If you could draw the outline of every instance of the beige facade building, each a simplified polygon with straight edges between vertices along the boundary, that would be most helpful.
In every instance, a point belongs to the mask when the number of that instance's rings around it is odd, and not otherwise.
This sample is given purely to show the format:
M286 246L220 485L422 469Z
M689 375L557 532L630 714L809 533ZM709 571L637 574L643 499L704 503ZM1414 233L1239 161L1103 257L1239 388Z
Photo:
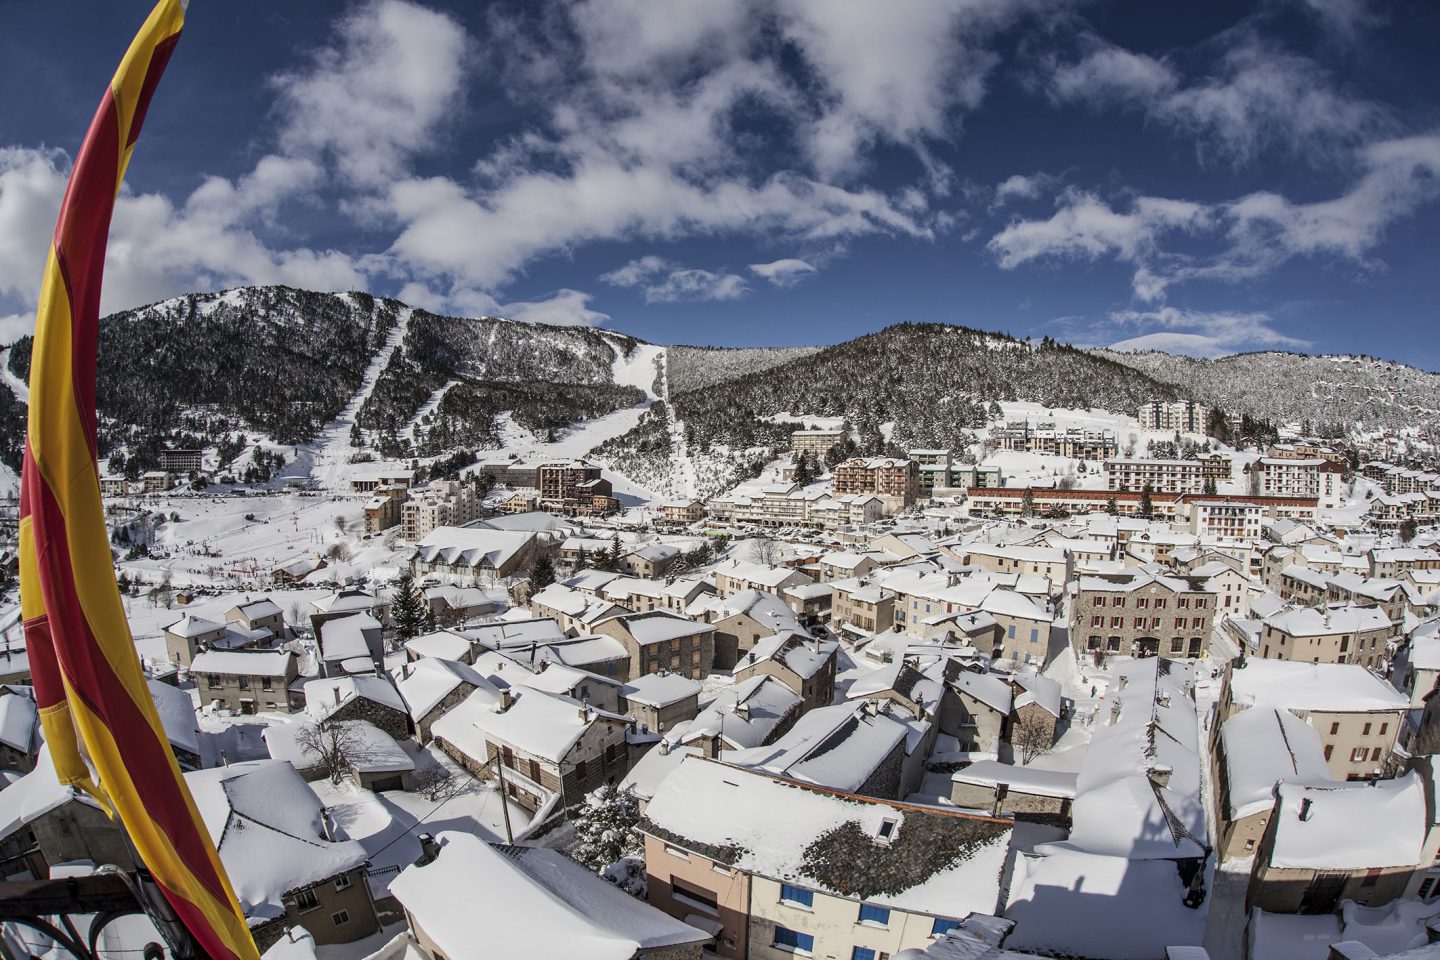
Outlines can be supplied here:
M453 480L441 480L415 491L411 499L402 506L402 537L411 542L418 542L440 526L464 526L481 517L480 501L471 485Z
M1078 659L1100 652L1136 656L1164 656L1172 659L1201 658L1206 653L1218 596L1208 585L1205 578L1186 576L1158 576L1138 569L1119 574L1082 576L1071 588L1071 641Z
M1313 663L1250 659L1233 663L1227 669L1217 705L1215 730L1237 713L1252 708L1285 709L1304 720L1318 733L1331 775L1336 780L1367 779L1390 764L1409 706L1408 698L1361 665Z
M268 712L288 713L303 709L304 703L303 695L290 689L299 676L294 654L288 651L255 652L237 651L206 651L196 655L189 669L195 678L202 704L216 702L233 713L247 715Z
M792 449L795 453L803 453L822 458L848 435L848 426L843 425L832 429L805 429L793 431L791 435Z
M1378 607L1347 604L1322 607L1296 607L1283 610L1265 618L1260 633L1260 657L1320 664L1359 664L1371 669L1380 668L1388 659L1387 642L1394 632L1391 622Z
M890 513L898 512L916 501L919 491L919 466L914 460L884 457L854 458L843 461L832 468L833 490L836 496L872 494L879 496Z

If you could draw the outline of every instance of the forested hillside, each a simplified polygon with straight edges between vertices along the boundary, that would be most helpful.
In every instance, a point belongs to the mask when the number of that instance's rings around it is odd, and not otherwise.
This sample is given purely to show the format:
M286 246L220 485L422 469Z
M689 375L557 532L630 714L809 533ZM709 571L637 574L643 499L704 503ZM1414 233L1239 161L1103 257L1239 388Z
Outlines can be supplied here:
M1029 400L1050 406L1131 411L1147 400L1182 397L1181 389L1103 357L1047 340L1034 344L983 331L936 324L901 324L753 373L699 389L676 391L672 373L671 402L689 451L707 461L696 465L698 493L703 495L727 488L768 456L788 446L793 423L775 420L777 414L848 417L861 436L861 451L879 453L889 445L897 449L921 447L961 448L973 437L967 432L986 423L992 401ZM626 436L612 441L596 453L613 460L620 469L654 477L662 472L660 461L667 424L653 415Z
M1229 410L1245 412L1277 422L1309 423L1314 429L1340 436L1352 429L1401 429L1440 425L1440 375L1393 362L1354 356L1316 356L1279 352L1245 353L1217 359L1201 360L1156 352L1121 353L1110 350L1096 353L1165 381L1185 384L1197 397Z

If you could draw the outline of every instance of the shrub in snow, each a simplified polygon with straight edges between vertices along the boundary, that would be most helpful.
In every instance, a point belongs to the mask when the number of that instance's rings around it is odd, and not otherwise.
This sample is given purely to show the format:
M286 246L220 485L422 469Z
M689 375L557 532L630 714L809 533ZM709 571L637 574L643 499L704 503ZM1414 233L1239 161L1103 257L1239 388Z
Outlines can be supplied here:
M613 786L605 785L588 795L573 815L573 839L568 852L575 860L637 896L643 888L643 839L639 831L640 812L637 798L629 791L617 791Z

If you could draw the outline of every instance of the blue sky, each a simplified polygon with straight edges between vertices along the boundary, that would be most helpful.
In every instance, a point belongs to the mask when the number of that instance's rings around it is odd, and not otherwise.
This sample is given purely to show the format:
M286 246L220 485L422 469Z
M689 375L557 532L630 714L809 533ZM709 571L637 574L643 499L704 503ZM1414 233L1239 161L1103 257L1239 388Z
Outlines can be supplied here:
M1210 355L1265 348L1368 353L1440 370L1440 342L1430 333L1440 297L1440 69L1429 46L1440 32L1440 5L1420 0L1268 0L1256 4L979 0L886 4L857 0L587 0L569 3L197 3L149 117L113 227L105 307L122 309L186 291L274 281L327 290L366 289L444 311L607 326L659 342L731 345L832 343L903 320L956 322L1028 336ZM65 4L0 3L0 340L25 332L69 162L113 66L150 4L133 0Z

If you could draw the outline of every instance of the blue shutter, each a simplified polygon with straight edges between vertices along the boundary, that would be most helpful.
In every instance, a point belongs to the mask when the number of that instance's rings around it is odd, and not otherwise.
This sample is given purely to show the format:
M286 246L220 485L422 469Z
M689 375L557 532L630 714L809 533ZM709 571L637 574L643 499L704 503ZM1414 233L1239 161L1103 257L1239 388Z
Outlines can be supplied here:
M798 951L813 952L814 940L812 935L777 926L774 935L774 946L789 947Z
M857 946L853 948L851 960L876 960L876 950L872 948Z
M887 908L861 903L859 913L859 921L863 923L868 922L883 926L888 926L891 911Z
M957 920L936 918L933 922L931 936L936 937L942 936L951 930L958 928L961 922Z
M808 908L813 906L813 891L800 887L782 883L781 900Z

